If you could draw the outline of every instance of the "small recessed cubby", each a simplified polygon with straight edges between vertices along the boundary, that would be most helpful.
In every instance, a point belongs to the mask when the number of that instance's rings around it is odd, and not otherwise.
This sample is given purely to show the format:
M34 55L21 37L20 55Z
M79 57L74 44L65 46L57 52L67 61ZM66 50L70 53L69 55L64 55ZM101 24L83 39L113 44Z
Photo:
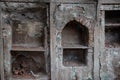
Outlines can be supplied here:
M105 23L106 27L113 27L120 26L120 10L115 10L113 11L105 11Z
M11 56L12 56L11 60L12 72L13 78L17 79L15 78L22 79L32 79L37 78L44 77L46 76L46 72L45 59L43 52L39 52L31 51L33 52L25 51L11 51Z
M87 65L87 50L85 49L63 49L63 65L66 66L70 67L69 66L71 67L72 65L73 67L78 66L83 66Z
M74 20L72 21L71 21L68 23L67 23L62 32L62 39L63 55L63 65L66 66L70 67L73 66L83 66L87 64L87 53L88 47L89 35L88 31L89 32L87 27L84 26L78 22Z
M105 47L112 48L116 48L120 47L120 11L105 11Z
M44 47L44 34L45 36L44 32L44 28L40 26L42 26L39 22L31 23L33 24L29 23L20 23L20 21L15 21L17 20L13 21L12 34L12 40L13 46L29 47Z
M105 46L108 47L114 47L112 48L116 47L120 47L120 27L116 28L111 28L107 29L109 28L105 29Z
M87 36L89 36L88 29L89 28L87 28L78 22L74 20L72 21L71 21L68 23L67 23L62 32L62 46L65 47L75 47L88 46L88 41L89 37Z
M47 36L46 31L47 33L46 29L48 28L46 28L48 20L47 15L48 14L47 9L47 4L42 4L36 5L33 3L27 3L29 4L23 3L15 3L16 5L20 5L24 8L15 8L16 10L11 11L9 15L10 15L9 17L10 23L12 30L12 50L21 50L30 51L28 50L35 51L42 51L40 50L44 51L45 46L46 42L46 38ZM32 6L29 6L30 5Z

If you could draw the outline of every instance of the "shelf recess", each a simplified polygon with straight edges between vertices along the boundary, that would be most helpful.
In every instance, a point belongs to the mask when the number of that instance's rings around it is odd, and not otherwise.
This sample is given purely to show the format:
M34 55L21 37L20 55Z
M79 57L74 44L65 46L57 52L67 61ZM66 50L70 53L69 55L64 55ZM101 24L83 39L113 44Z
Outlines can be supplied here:
M12 50L15 51L44 51L46 50L42 47L32 47L20 46L12 46Z
M107 23L105 24L106 28L111 27L120 27L120 23Z
M66 45L62 47L65 49L87 49L91 48L91 47L80 45Z

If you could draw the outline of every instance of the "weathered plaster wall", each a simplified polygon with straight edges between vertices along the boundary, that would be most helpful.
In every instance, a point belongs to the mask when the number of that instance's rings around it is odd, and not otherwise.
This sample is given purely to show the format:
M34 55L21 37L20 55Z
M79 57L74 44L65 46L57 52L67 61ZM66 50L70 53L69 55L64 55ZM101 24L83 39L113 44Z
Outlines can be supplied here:
M117 28L114 29L112 26L105 26L107 22L105 18L106 18L105 11L118 10L120 10L120 8L118 4L116 5L117 4L112 4L110 5L101 5L100 16L102 17L98 19L100 19L100 23L99 21L100 25L98 26L102 27L100 29L101 33L100 31L100 36L99 41L100 39L99 46L100 46L99 51L100 49L99 53L100 52L99 58L100 62L99 60L100 69L99 67L100 79L103 80L119 80L120 78L119 79L120 75L120 55L119 57L120 53L119 42L118 40L117 45L114 41L112 42L111 42L109 46L105 46L109 44L104 44L109 40L107 39L109 34L109 38L113 38L111 35L111 33L107 33L105 32L106 30L104 29L112 27L110 28L114 30ZM116 23L120 24L119 23L119 19L117 22L116 20L118 19L111 19L109 20L113 20L113 24L112 22L110 23L109 21L109 23L114 25ZM113 30L112 35L116 36L114 35L117 33L117 35L119 35L119 31L118 32L118 34L117 31L115 33ZM111 44L115 43L113 47ZM114 18L116 17L113 16L109 16ZM114 11L112 13L114 16ZM116 38L113 39L116 39L117 42L117 38ZM120 30L118 29L116 29L118 30ZM105 35L106 34L108 35Z
M116 3L116 4L120 3L120 0L99 0L100 3L107 4L111 4Z
M54 80L90 80L88 79L92 80L93 78L93 47L94 43L93 38L93 32L95 24L94 22L95 22L96 11L95 4L50 4L52 5L51 24L51 36L52 41L51 43L52 47L51 54L51 71L52 77L50 77ZM88 49L87 61L87 66L73 67L67 67L63 66L63 48L61 44L62 39L61 34L63 29L66 25L68 23L73 20L74 20L78 21L81 24L88 28L89 32L89 45L90 49Z
M120 58L119 53L120 55L120 50L119 49L107 48L106 48L104 53L101 55L100 60L101 62L100 75L101 80L119 80L120 78Z
M12 70L11 70L14 66L11 61L15 59L10 59L15 57L11 56L11 53L10 53L13 48L12 46L16 46L33 47L42 47L46 48L45 45L47 45L44 38L46 34L45 31L45 26L46 28L48 27L47 24L48 23L47 18L47 11L48 9L46 3L41 4L35 3L25 3L5 2L1 2L2 23L2 28L4 32L3 31L4 41L4 62L5 76L5 80L11 80ZM38 60L42 61L42 58L38 58ZM49 54L46 53L44 56ZM44 58L43 62L46 61ZM45 66L44 66L45 69L47 67ZM38 55L39 56L40 52ZM42 54L44 54L43 52ZM48 60L47 62L49 62ZM46 63L44 64L46 65Z
M1 46L0 48L1 52L2 53L2 49L4 52L4 67L1 64L1 70L5 67L5 80L10 80L11 72L10 57L11 57L10 53L12 41L12 32L11 28L13 20L17 20L19 21L21 25L28 24L26 25L31 26L30 31L28 29L29 35L33 36L37 35L38 36L41 31L37 30L37 32L31 31L32 26L46 26L46 17L49 17L45 15L44 16L46 9L46 4L42 3L21 3L22 2L45 2L50 4L49 8L50 8L49 16L50 18L50 38L51 44L50 42L50 47L51 61L50 59L51 65L51 80L119 80L120 78L120 49L118 48L106 48L105 45L105 29L104 10L120 10L120 0L98 0L98 4L92 0L91 1L87 0L50 0L21 0L0 0L3 1L10 1L11 3L6 2L2 2L0 3L1 9L1 20L0 18L1 23L0 30L2 35L0 39L1 39L0 45L2 46L4 40L4 42L3 50ZM88 60L88 64L87 66L77 67L65 67L63 64L63 57L62 52L63 54L63 48L61 44L62 39L61 34L62 31L66 24L73 20L75 20L83 25L87 28L89 29L89 46L87 58ZM39 44L35 43L36 45L34 46L39 46ZM102 2L103 5L105 6L100 6ZM111 5L112 3L118 5ZM4 71L3 74L1 73L3 77L4 75ZM31 33L35 34L33 35L29 34ZM20 3L16 3L16 2L20 2ZM2 54L0 57L3 56ZM110 4L106 5L104 4ZM41 29L41 27L38 28Z

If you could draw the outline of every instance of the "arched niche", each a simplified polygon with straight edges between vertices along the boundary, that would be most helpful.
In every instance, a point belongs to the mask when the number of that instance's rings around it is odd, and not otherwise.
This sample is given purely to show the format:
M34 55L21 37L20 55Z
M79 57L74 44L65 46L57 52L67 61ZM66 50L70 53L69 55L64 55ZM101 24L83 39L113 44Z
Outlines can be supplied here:
M63 29L61 35L62 33L62 39L63 55L63 65L66 66L82 66L87 65L87 52L88 48L89 34L88 28L82 25L81 23L74 20L69 22L68 22Z
M88 28L84 26L80 23L74 20L69 22L65 25L65 26L62 31L62 45L63 47L74 46L88 46L89 37L89 33Z

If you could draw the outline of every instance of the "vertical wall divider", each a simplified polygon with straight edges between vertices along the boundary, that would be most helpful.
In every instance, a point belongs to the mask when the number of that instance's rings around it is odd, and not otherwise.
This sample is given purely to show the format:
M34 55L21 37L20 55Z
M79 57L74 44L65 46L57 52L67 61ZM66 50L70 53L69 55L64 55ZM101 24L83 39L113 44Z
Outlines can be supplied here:
M2 24L2 15L1 6L1 2L0 4L0 80L4 80L4 60L3 56L4 58L3 51L3 33L2 35L3 30L1 29L3 29Z

